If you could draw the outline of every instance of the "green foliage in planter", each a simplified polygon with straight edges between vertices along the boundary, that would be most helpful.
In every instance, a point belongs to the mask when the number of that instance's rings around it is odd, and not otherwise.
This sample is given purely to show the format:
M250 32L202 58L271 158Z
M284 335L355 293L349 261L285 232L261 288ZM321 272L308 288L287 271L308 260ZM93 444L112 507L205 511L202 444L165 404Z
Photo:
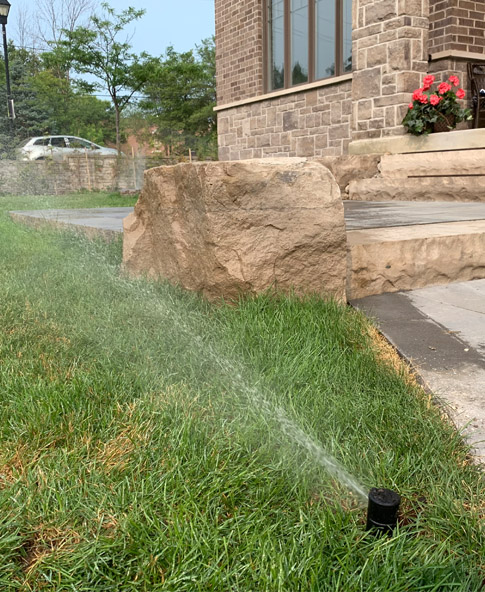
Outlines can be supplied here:
M465 91L461 88L455 91L453 87L458 87L460 82L457 76L450 76L447 82L440 83L435 91L430 90L436 77L429 75L424 78L423 87L415 90L407 112L402 123L412 135L422 135L432 132L434 124L445 121L449 129L454 129L459 122L472 119L471 109L464 109L458 101L465 98Z

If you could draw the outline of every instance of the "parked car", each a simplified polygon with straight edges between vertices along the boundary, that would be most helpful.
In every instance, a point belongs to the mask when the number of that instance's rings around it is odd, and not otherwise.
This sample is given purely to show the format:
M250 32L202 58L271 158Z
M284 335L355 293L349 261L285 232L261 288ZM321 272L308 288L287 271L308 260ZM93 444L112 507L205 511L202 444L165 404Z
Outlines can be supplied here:
M33 137L23 142L18 149L20 158L27 161L42 160L48 159L61 160L72 154L88 152L99 155L108 155L115 156L118 154L116 150L111 148L103 147L87 140L73 136L65 136L58 135L52 136Z

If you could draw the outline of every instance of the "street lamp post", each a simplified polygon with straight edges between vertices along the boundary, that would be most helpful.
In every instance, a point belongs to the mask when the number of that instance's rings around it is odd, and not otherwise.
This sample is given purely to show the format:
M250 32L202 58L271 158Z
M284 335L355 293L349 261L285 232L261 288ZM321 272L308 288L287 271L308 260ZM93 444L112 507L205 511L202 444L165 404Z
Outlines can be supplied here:
M14 103L11 92L9 68L6 26L11 4L6 0L0 0L0 23L2 26L4 53L6 76L7 100L9 118L12 125L15 118L15 114Z

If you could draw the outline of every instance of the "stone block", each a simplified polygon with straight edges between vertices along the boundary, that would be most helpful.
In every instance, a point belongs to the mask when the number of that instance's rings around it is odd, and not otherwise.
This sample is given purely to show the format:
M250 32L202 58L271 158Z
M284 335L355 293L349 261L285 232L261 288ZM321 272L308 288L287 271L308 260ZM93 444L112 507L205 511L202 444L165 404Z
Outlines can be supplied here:
M306 137L301 137L297 139L296 146L296 152L298 157L310 157L314 155L315 145L315 136L304 136Z
M288 111L283 114L283 131L288 131L293 130L298 128L299 124L299 117L297 111Z
M379 155L364 155L360 156L354 155L345 155L338 157L327 157L315 159L329 169L335 178L340 188L342 195L348 194L348 185L352 180L363 179L369 179L377 176L379 171L378 168L381 158Z
M352 97L354 101L362 99L367 99L380 96L381 92L381 71L379 67L359 71L354 73L353 77L352 92Z
M209 298L236 298L243 294L254 294L272 289L280 292L316 293L345 300L346 262L346 236L342 201L337 183L328 169L316 162L286 158L219 163L198 163L159 167L146 172L144 187L134 211L124 222L123 266L128 273L163 278L186 289L198 291Z

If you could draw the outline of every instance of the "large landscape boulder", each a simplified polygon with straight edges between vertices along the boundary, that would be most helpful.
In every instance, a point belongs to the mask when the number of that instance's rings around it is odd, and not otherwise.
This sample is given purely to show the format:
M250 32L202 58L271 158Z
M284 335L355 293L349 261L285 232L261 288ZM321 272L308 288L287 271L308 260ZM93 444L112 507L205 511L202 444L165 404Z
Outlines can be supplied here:
M143 189L134 211L124 222L124 267L130 274L164 278L187 289L197 291L210 298L233 298L245 293L258 293L271 289L284 292L315 293L345 299L346 264L346 238L343 206L338 186L328 169L316 162L287 158L224 162L184 164L159 167L146 172Z

